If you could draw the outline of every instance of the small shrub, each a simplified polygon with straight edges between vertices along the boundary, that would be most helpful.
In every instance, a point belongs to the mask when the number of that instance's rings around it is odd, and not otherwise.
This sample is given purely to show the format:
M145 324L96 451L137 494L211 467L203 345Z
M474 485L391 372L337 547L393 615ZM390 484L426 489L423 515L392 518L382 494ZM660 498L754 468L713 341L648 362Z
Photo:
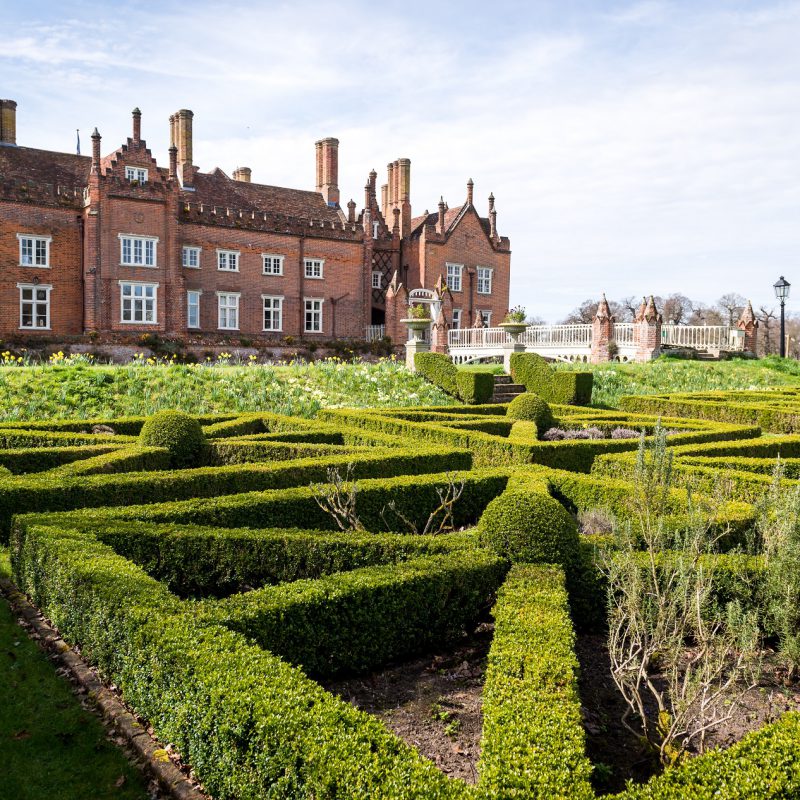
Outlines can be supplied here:
M610 438L619 440L624 439L633 439L638 438L640 434L638 432L628 428L618 427L612 430Z
M456 374L456 382L458 397L464 402L471 405L485 403L491 400L494 390L494 375L490 373L458 370Z
M177 467L200 466L202 456L206 446L205 436L198 420L182 412L169 410L157 412L144 423L139 438L140 445L147 447L164 447L170 451L172 464Z
M553 427L553 417L549 405L537 395L527 391L512 400L507 409L506 416L511 419L523 420L535 422L539 436Z
M575 521L560 503L545 493L516 490L508 490L489 503L481 518L478 526L481 542L499 555L507 558L513 562L573 564L578 559L579 539Z

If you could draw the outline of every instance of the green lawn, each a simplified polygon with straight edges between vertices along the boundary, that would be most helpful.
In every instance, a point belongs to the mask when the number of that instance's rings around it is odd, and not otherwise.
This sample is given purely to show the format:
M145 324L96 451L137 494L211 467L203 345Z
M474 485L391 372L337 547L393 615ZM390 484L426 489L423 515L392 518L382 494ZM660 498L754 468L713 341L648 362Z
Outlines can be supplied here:
M665 358L642 364L568 364L558 365L559 369L586 371L591 370L594 374L593 405L616 407L621 396L631 394L652 394L678 392L748 389L758 389L781 385L800 386L800 362L790 359L781 359L775 356L757 360L738 360L714 362L681 360Z
M16 622L4 597L0 596L0 787L0 797L16 800L105 800L144 800L149 797L144 779L115 745L107 740L104 728L93 714L83 709L66 680L57 674L52 663ZM9 575L8 550L0 547L0 578Z
M165 408L176 408L191 413L265 411L310 417L321 407L375 407L453 404L453 400L421 377L409 373L401 362L385 359L376 364L330 361L274 367L262 365L232 366L135 364L120 366L89 366L84 364L0 367L0 419L15 420L146 415Z

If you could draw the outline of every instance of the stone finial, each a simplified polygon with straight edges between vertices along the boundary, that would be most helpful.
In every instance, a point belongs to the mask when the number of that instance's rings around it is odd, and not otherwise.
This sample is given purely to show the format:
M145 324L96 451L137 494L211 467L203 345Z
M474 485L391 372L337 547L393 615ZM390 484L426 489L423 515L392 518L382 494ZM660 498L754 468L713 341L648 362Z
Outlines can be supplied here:
M348 212L348 223L355 223L355 215L356 203L352 198L347 204Z
M634 322L639 322L644 319L644 315L646 308L647 302L646 298L643 297L642 301L634 315Z
M602 321L612 319L611 311L605 294L604 292L596 313L596 318Z
M481 329L485 328L482 312L477 311L475 320L472 327L475 329Z
M91 136L92 142L92 173L100 173L101 149L101 136L96 126Z
M473 203L473 197L474 183L472 179L470 178L467 183L467 203L471 206Z
M438 223L439 233L444 234L445 228L445 212L446 206L442 196L440 199L438 206Z
M489 213L490 213L494 210L495 204L495 198L493 194L494 193L490 193L488 200L489 204Z
M750 299L743 310L739 320L738 319L737 327L741 328L745 328L750 325L758 326L758 321L755 316Z
M661 321L660 315L657 309L653 295L651 295L647 301L643 314L643 319L651 323L657 321Z

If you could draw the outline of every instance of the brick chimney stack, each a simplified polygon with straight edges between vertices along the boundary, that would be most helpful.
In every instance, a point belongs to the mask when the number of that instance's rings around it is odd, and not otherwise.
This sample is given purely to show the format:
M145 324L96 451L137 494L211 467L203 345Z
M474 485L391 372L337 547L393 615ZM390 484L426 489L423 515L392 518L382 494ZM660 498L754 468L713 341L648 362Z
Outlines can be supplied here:
M489 200L489 210L490 232L490 236L493 240L498 238L496 222L497 220L497 212L495 208L495 199L493 193L490 193Z
M133 143L138 145L141 139L141 110L137 107L132 110L132 139Z
M249 183L251 182L251 174L252 170L248 167L237 167L233 173L233 179L237 181Z
M177 148L174 144L169 147L169 178L174 180L177 176Z
M101 148L101 136L97 128L95 127L91 137L92 141L92 165L91 169L93 173L100 174Z
M0 144L5 145L16 145L16 109L17 105L16 101L8 99L0 100Z
M178 175L183 186L191 186L193 182L194 170L192 161L193 127L193 111L186 109L181 109L170 117L170 144L177 146L177 153Z
M316 190L322 194L326 202L330 206L339 207L340 197L338 183L338 155L339 139L329 137L315 142L316 152Z
M440 197L440 201L438 205L438 225L439 233L444 235L445 229L445 203L442 196Z
M473 205L473 197L474 183L472 179L470 178L467 183L467 202L470 206Z
M398 201L401 212L401 236L409 236L411 224L410 181L411 160L407 158L401 158L397 160L398 182Z
M356 219L355 212L356 206L356 202L352 199L347 203L348 213L348 223L354 223Z

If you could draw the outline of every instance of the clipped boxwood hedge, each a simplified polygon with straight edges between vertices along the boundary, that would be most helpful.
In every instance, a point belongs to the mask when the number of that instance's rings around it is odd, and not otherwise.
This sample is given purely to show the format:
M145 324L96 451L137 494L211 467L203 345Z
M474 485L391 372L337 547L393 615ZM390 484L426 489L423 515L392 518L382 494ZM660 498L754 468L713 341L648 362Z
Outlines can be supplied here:
M528 391L535 393L550 403L569 405L587 405L591 403L593 376L592 372L569 372L556 370L540 355L533 353L512 353L510 360L511 375L515 382L524 385Z
M456 376L456 384L457 396L465 403L472 405L488 403L494 394L494 375L490 373L462 370L458 370Z
M458 387L457 380L458 370L456 366L448 356L442 353L425 352L414 354L414 366L417 371L430 382L439 387L452 396L458 396Z

